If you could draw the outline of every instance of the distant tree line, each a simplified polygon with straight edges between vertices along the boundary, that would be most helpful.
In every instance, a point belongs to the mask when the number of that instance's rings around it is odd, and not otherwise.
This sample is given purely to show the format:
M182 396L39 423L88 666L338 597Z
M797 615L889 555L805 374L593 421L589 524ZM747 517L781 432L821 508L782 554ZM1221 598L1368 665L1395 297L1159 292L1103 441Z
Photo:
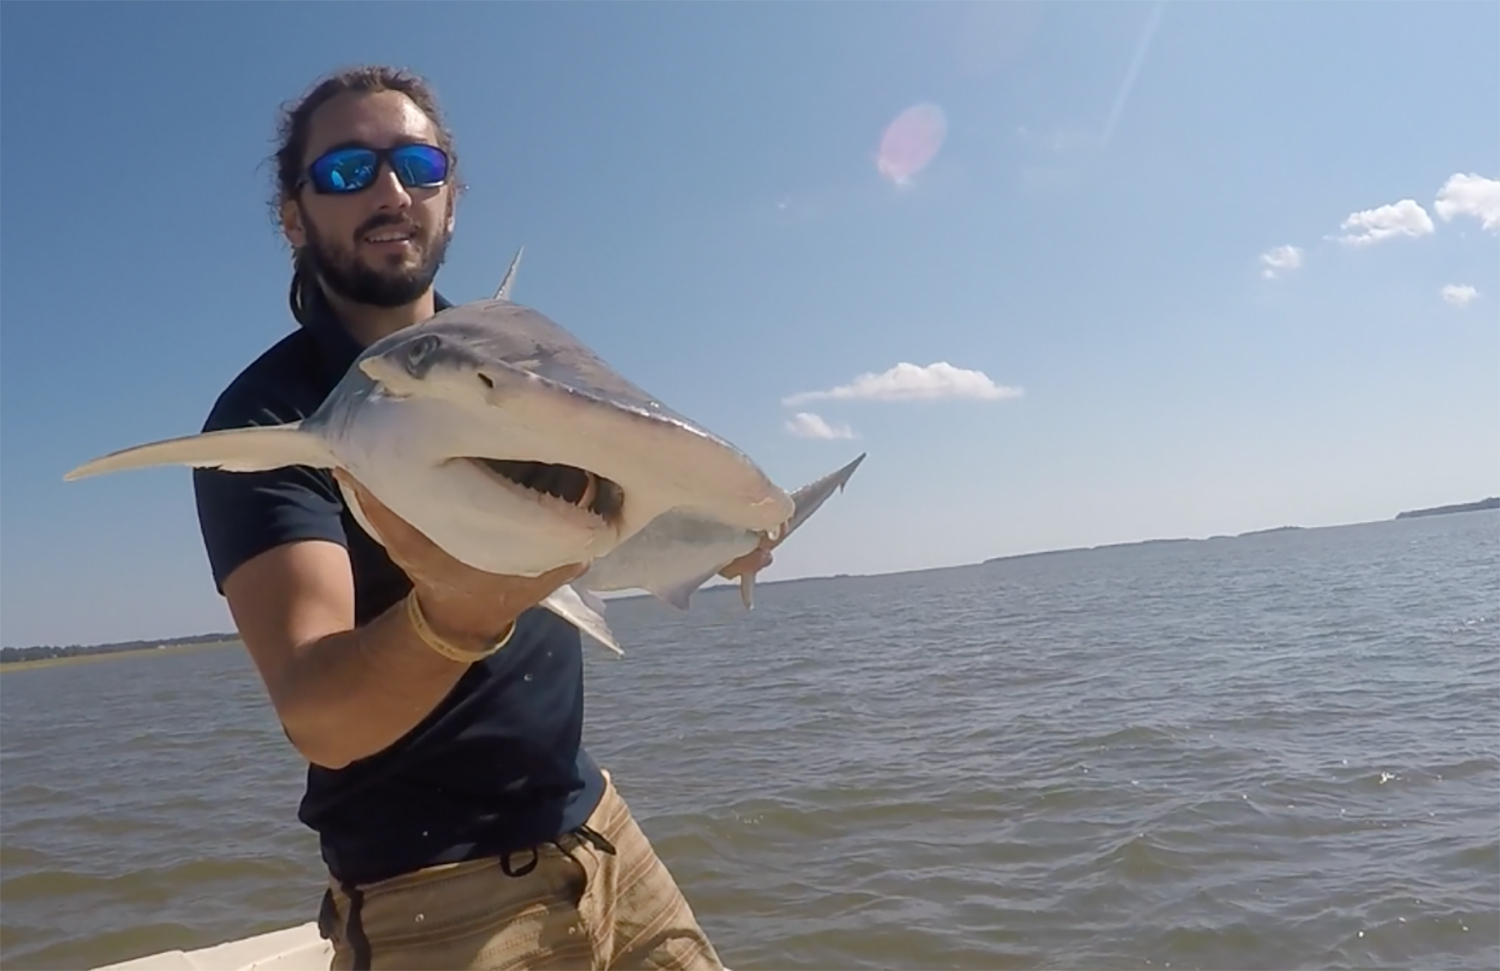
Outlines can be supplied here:
M21 648L8 647L0 648L0 664L89 655L98 655L155 648L159 646L171 646L216 643L237 640L237 635L230 633L213 633L171 638L132 641L94 645L75 644L63 646L44 645Z
M1441 506L1425 509L1405 511L1399 513L1395 518L1400 519L1468 512L1500 509L1500 497L1490 497L1476 502Z

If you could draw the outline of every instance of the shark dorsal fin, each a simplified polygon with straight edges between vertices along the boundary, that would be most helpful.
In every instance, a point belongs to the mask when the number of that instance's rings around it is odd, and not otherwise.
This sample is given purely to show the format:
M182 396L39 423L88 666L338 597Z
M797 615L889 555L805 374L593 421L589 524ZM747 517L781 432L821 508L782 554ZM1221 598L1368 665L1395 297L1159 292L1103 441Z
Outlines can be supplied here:
M513 284L516 271L524 251L524 245L518 249L507 269L495 295L495 299L510 300L510 291Z

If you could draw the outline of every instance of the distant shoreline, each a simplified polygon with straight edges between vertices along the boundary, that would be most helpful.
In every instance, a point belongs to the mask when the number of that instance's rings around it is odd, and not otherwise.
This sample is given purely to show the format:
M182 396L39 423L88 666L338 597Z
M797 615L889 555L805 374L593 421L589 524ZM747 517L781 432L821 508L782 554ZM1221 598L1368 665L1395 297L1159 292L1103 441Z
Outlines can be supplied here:
M998 556L983 560L985 564L1022 559L1053 556L1072 553L1134 548L1174 544L1224 541L1302 531L1312 528L1334 528L1330 527L1307 527L1287 525L1248 531L1233 535L1223 534L1200 539L1189 537L1152 539L1106 544L1088 547L1077 547ZM1399 512L1393 519L1399 520L1449 514L1500 509L1500 497L1493 497L1475 502ZM1368 525L1362 522L1342 525Z
M70 645L66 647L43 646L24 648L0 648L0 673L30 670L104 660L119 657L135 657L143 655L176 655L209 648L240 644L239 636L231 634L210 634L150 642L131 642L95 645Z
M1400 512L1395 518L1402 519L1467 512L1500 509L1500 497L1491 497L1476 502L1450 505Z
M118 656L164 653L180 653L201 648L241 643L235 633L214 633L147 641L135 641L94 645L40 646L22 648L0 647L0 671L26 670ZM1312 527L1286 525L1228 535L1215 535L1203 539L1187 537L1154 539L1003 555L985 559L979 563L986 564L1075 553L1187 543L1224 541L1305 530ZM1475 502L1448 505L1399 512L1393 519L1399 520L1451 514L1500 509L1500 497L1491 497ZM853 574L842 573L832 576L790 578L786 580L765 581L765 585L811 580L844 578ZM606 597L609 601L638 599L650 595L633 592ZM706 586L704 592L720 587L733 588L735 584L725 583ZM981 564L953 564L954 568Z

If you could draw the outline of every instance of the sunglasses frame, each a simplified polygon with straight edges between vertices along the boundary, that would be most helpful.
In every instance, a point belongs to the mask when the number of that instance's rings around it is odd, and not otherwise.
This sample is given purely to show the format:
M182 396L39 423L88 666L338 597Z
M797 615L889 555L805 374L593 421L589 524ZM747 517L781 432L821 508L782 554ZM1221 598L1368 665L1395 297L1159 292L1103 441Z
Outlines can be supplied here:
M377 181L382 167L389 167L405 188L439 188L450 181L452 161L448 153L439 146L421 142L410 142L384 148L375 148L367 145L351 144L336 146L326 151L305 168L298 180L298 188L310 185L315 194L338 196L354 195L367 190ZM374 156L373 174L369 181L357 188L345 189L326 187L313 174L317 166L333 155L351 152L367 153ZM400 166L395 163L394 157L403 152L409 152L415 149L425 150L436 153L443 159L444 170L442 179L436 182L424 183L409 183Z

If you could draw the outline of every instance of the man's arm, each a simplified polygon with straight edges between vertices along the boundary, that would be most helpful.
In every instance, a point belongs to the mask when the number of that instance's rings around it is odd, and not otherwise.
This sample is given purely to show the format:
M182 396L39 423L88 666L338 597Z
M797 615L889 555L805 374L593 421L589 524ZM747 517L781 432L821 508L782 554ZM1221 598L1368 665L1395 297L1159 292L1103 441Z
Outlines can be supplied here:
M335 769L385 748L406 733L442 700L466 670L468 665L445 658L421 643L398 604L361 628L354 628L353 577L346 550L328 541L300 541L273 548L249 560L225 579L224 592L237 628L262 677L272 703L293 744L312 763Z
M354 583L348 553L338 542L310 540L281 544L246 561L226 577L223 588L231 613L291 741L310 762L335 769L385 749L417 725L450 692L469 664L444 657L421 641L401 602L359 628L354 625ZM455 561L360 489L360 505L382 537L394 561L411 577L423 613L438 636L464 649L479 651L524 611L582 572L582 567L565 567L536 578L508 578L476 571Z

